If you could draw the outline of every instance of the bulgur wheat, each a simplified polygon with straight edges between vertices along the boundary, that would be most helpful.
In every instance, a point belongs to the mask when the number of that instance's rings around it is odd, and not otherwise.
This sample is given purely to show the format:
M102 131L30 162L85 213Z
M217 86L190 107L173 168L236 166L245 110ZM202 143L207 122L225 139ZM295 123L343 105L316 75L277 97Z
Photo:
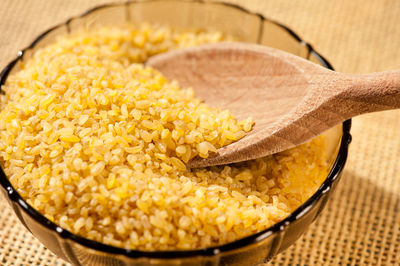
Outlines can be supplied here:
M150 56L172 49L228 39L223 33L215 31L179 31L168 27L144 24L137 26L106 27L59 38L56 42L39 50L22 66L20 71L10 76L2 89L7 93L1 98L0 129L0 157L7 176L24 199L47 218L72 232L97 241L121 247L144 250L196 249L226 243L267 228L287 216L314 193L327 175L328 170L324 153L324 139L318 138L306 144L278 154L238 164L193 170L187 170L185 163L195 156L207 157L209 153L244 136L252 128L253 120L236 121L229 111L209 107L194 97L192 89L180 89L177 83L168 81L160 73L141 64Z

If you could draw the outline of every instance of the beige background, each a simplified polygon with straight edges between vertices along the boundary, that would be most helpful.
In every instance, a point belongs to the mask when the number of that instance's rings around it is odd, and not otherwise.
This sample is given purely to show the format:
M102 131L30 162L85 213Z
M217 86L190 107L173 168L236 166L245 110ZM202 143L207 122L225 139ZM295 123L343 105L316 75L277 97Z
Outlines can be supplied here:
M380 113L362 116L353 120L353 141L348 162L341 181L334 196L317 222L311 226L306 234L291 247L272 261L273 264L326 265L348 264L353 265L399 265L400 259L400 111L389 111ZM290 27L328 59L337 70L343 72L361 73L400 68L400 0L279 0L255 0L241 1L237 0L230 2L240 3L249 9L257 11ZM25 0L0 0L0 69L13 57L19 49L29 44L32 39L47 28L65 20L72 15L76 15L95 5L106 1L55 0L51 1ZM53 255L35 239L21 226L4 200L0 198L0 265L62 265L64 262Z

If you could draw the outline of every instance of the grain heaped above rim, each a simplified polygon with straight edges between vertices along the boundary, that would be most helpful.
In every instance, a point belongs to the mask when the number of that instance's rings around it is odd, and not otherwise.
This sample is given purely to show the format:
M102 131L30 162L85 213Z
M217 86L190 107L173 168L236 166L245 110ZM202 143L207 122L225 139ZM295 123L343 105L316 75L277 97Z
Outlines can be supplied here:
M145 250L168 250L201 248L226 243L263 230L286 217L316 191L328 173L323 138L319 137L308 143L282 153L238 164L200 169L187 169L185 163L195 156L206 157L217 149L243 137L252 127L252 120L237 121L228 111L208 106L194 96L190 88L180 88L176 82L167 80L158 72L141 64L151 55L178 48L232 39L220 32L203 30L179 31L166 26L142 24L138 26L107 27L61 37L54 43L39 50L22 66L20 71L10 76L2 89L7 93L1 98L2 106L0 117L0 155L6 175L24 199L47 218L74 233L100 242L126 248Z

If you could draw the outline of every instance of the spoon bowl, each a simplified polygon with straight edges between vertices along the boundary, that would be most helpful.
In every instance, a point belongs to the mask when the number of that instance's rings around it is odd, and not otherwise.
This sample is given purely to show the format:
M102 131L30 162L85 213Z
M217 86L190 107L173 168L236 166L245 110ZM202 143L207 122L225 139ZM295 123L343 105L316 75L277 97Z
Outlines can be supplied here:
M351 117L364 113L396 108L400 108L400 74L396 71L357 75L338 73L324 68L294 55L275 49L253 44L227 42L211 44L160 54L149 59L147 65L155 68L162 72L167 78L177 80L182 87L193 87L196 95L211 106L229 109L238 120L252 117L255 122L253 129L238 141L219 149L216 154L204 159L196 157L189 162L189 167L200 167L233 163L257 158L279 152L303 143Z

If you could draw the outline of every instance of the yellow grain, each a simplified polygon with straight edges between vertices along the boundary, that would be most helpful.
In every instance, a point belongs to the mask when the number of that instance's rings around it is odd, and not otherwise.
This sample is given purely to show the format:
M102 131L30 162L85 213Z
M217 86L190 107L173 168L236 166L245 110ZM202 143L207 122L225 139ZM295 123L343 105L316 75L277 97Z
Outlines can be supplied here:
M160 72L142 65L149 57L167 50L232 39L219 31L199 30L180 31L164 25L158 26L142 24L99 28L61 37L55 42L40 49L24 62L23 69L11 74L2 88L6 93L0 96L2 108L0 114L0 158L7 176L25 199L41 213L59 225L81 236L115 246L143 250L199 249L226 243L260 231L287 216L315 192L327 174L323 139L319 138L286 152L235 165L198 169L188 169L185 164L196 156L207 157L221 147L241 138L252 129L254 123L251 118L238 122L229 111L209 107L194 96L192 89L180 89L178 82L169 82Z

